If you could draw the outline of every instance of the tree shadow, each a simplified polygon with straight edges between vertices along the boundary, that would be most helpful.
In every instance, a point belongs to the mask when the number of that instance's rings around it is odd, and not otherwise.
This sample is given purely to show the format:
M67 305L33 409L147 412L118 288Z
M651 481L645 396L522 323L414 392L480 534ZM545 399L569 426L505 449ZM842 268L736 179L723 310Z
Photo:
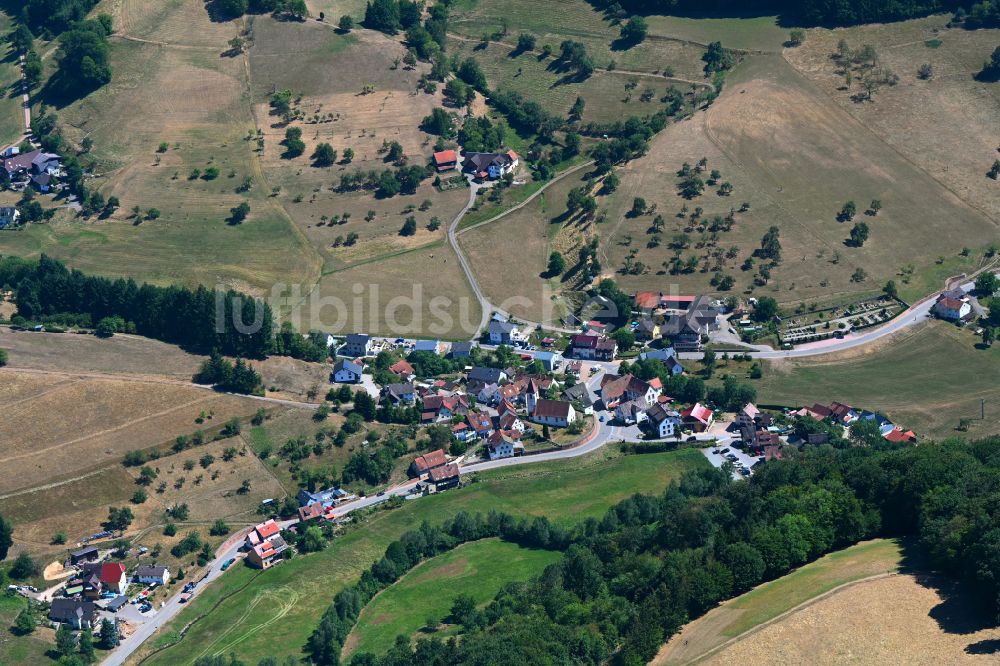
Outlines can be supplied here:
M969 644L964 651L968 654L974 654L981 655L994 654L1000 651L1000 639L986 639L984 640Z
M223 3L218 0L206 0L205 4L205 8L211 21L217 23L229 22L238 17L232 15L232 13L225 10Z

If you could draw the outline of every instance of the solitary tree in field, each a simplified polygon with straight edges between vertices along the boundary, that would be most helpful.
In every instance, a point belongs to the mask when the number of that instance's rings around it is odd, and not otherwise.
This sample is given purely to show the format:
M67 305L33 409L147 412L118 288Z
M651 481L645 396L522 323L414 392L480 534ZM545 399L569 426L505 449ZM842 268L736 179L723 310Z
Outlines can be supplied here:
M850 238L853 245L857 247L861 247L869 237L869 230L868 225L864 222L859 222L854 225L850 232Z
M231 215L229 219L230 224L236 225L242 223L247 217L250 211L250 207L249 203L244 201L237 206L230 209Z
M800 46L806 40L806 35L804 31L800 29L795 29L790 31L789 45L794 46Z
M1000 177L1000 158L993 163L993 164L988 174L989 177L996 180Z
M872 216L876 216L882 208L882 202L878 199L873 199L869 207L869 212Z
M344 15L339 19L338 26L339 30L343 32L349 32L353 29L354 25L354 21L352 17L348 15Z
M548 272L550 276L556 276L561 274L565 269L566 263L562 254L557 251L553 251L549 256L548 265Z
M620 36L623 41L633 44L638 44L644 40L648 31L648 25L646 20L641 16L633 16L622 26Z
M321 167L328 167L333 165L336 161L337 157L337 153L329 143L324 142L317 145L312 156L314 162L314 166Z
M854 201L849 201L845 203L837 217L838 221L851 221L856 214L857 208Z
M928 80L932 78L934 73L933 66L929 63L924 63L919 66L918 71L918 77L922 80Z
M874 77L870 75L865 75L862 80L862 87L865 92L867 99L871 101L875 92L877 92L879 88L879 81Z
M414 216L408 216L404 222L404 224L399 233L399 235L404 236L411 236L415 235L417 227L416 220Z

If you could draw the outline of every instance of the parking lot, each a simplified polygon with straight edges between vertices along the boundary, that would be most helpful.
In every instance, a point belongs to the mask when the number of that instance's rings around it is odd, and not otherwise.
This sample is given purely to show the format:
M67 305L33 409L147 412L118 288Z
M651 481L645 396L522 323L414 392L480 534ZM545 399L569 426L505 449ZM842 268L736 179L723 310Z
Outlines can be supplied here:
M725 462L732 462L737 468L734 472L733 477L738 479L746 476L739 470L742 468L752 469L752 465L758 462L759 458L754 456L750 456L738 449L728 445L724 442L720 442L717 448L713 447L700 450L714 467L722 467ZM735 460L728 459L726 456L734 456ZM717 450L721 453L712 453Z

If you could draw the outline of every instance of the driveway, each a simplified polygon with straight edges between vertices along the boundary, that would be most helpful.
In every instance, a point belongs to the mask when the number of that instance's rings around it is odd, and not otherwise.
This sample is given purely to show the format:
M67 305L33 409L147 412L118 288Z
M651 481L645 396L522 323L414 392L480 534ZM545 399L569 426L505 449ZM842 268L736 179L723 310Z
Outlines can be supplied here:
M748 455L740 450L733 447L729 447L723 442L719 442L717 446L721 449L729 448L729 454L735 455L737 459L735 464L737 468L733 472L733 479L740 479L744 478L743 474L739 472L738 467L746 467L752 469L752 465L758 462L759 458ZM715 447L701 449L703 454L714 467L721 468L725 463L730 461L726 459L722 453L716 454L711 452L717 448Z

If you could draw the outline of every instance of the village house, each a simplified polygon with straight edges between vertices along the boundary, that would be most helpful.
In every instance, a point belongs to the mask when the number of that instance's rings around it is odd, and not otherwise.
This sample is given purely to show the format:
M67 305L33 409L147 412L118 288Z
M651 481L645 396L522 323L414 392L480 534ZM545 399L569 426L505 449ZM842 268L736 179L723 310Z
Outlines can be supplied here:
M507 431L512 431L523 434L526 429L524 422L520 418L518 414L512 411L506 411L497 417L497 423L496 430Z
M419 351L428 352L433 354L440 355L443 350L443 343L437 340L415 340L413 351Z
M493 431L493 423L490 415L482 412L469 412L466 416L467 422L469 426L478 438L484 438L489 436Z
M468 423L463 422L452 425L452 436L456 439L461 442L467 443L476 439L475 433Z
M421 416L421 422L430 423L449 420L457 415L461 416L467 413L469 405L464 396L458 395L445 396L435 395L427 395L422 399Z
M967 320L973 313L972 305L967 295L959 289L955 289L940 295L932 309L933 313L939 318L950 321Z
M586 385L582 382L576 384L571 387L564 390L562 394L563 399L571 402L578 403L581 407L584 414L593 414L594 401L590 391Z
M246 560L249 565L263 569L268 569L282 559L282 553L289 547L280 534L280 528L272 518L256 526L247 534L245 545L248 551Z
M135 571L133 578L136 582L148 585L154 583L161 585L166 585L169 581L171 576L167 567L154 565L140 565Z
M457 486L460 481L460 469L458 465L454 463L449 463L445 465L431 469L428 474L428 486L433 486L433 491L437 492Z
M682 423L680 414L675 411L668 409L665 405L657 404L650 408L646 414L648 422L654 431L658 439L663 439L675 437Z
M487 443L487 450L489 459L493 460L523 455L524 447L522 443L518 441L519 434L511 431L500 431L498 430L491 435Z
M348 360L339 360L333 367L331 378L333 382L346 384L357 383L361 381L363 372L363 368L358 364Z
M590 320L583 325L583 329L585 333L593 334L602 337L606 336L612 328L610 324L605 323L595 320Z
M448 462L447 456L443 449L438 449L422 455L415 458L411 464L410 471L411 475L415 477L419 477L427 473L433 469L446 465Z
M660 338L660 327L658 323L650 317L645 317L639 320L634 332L636 340L643 342L648 342Z
M559 427L565 427L574 422L576 418L575 411L571 403L565 401L542 399L538 399L535 405L534 409L531 413L532 420L541 424Z
M579 359L592 360L596 357L596 347L600 337L593 335L579 334L574 335L570 338L569 347L571 354Z
M614 411L616 420L626 425L639 424L643 423L647 419L646 411L651 407L645 400L638 398L630 400L619 402Z
M683 365L678 360L676 351L672 346L665 348L652 350L640 353L639 358L643 360L651 359L660 361L672 375L681 375L684 371Z
M679 310L686 311L697 298L693 296L672 295L654 291L640 291L635 294L634 299L634 306L637 311L643 312L650 312L658 310Z
M494 319L490 321L488 332L490 342L495 345L506 344L523 341L525 337L518 326L511 322Z
M534 354L534 360L540 362L545 370L549 372L557 372L563 360L561 354L558 352L545 352L539 351Z
M416 394L415 389L412 383L394 383L383 388L382 394L394 404L413 404L416 399Z
M361 358L373 355L374 341L369 335L355 333L347 335L345 343L340 351L341 355L353 358Z
M16 207L0 207L0 230L16 224L21 216Z
M120 594L124 594L128 587L128 580L124 564L117 562L107 562L103 563L90 563L84 564L82 573L86 591L88 584L92 585L95 576L99 584L97 588L98 596L105 590Z
M403 358L387 368L389 372L397 376L405 382L409 382L416 378L416 375L413 366Z
M500 386L497 384L492 383L483 385L481 389L476 394L476 398L478 402L488 405L494 405L500 398Z
M438 173L446 172L457 168L459 158L458 153L454 150L446 150L433 153L433 162Z
M601 386L600 395L606 409L612 409L620 403L629 401L640 400L644 402L647 408L655 404L661 391L650 384L637 378L630 374L621 376L608 374L601 378Z
M299 521L305 523L320 518L326 515L329 509L320 503L307 504L309 505L299 507L298 511Z
M675 348L681 351L700 351L702 347L701 336L706 336L720 328L722 310L712 304L711 300L705 296L700 296L695 299L684 313L671 315L660 328L660 334L662 338L671 340Z
M830 417L836 422L845 426L849 425L858 418L858 414L854 409L847 405L834 401L829 406Z
M681 412L681 417L684 427L689 428L695 432L704 432L711 426L714 420L714 412L699 403L696 404L686 409Z
M484 153L470 152L466 153L463 170L474 175L477 180L496 180L516 170L519 164L519 156L512 150L502 153Z
M595 360L608 361L613 361L617 352L617 341L611 338L599 339L595 347L594 354Z
M565 370L565 374L578 378L581 376L582 372L583 363L579 360L574 360L569 362L566 366Z
M337 487L332 487L326 489L314 491L310 491L306 489L300 489L297 495L297 499L301 506L307 506L315 504L327 507L335 505L355 497L349 492Z
M79 630L93 628L96 623L97 607L93 602L64 598L52 599L48 617L51 621L68 625L74 629Z
M499 384L508 378L507 374L502 370L497 368L479 367L474 367L469 372L467 376L467 382L481 382L484 384Z
M466 358L470 358L474 343L470 342L453 342L451 346L448 356L453 359Z

